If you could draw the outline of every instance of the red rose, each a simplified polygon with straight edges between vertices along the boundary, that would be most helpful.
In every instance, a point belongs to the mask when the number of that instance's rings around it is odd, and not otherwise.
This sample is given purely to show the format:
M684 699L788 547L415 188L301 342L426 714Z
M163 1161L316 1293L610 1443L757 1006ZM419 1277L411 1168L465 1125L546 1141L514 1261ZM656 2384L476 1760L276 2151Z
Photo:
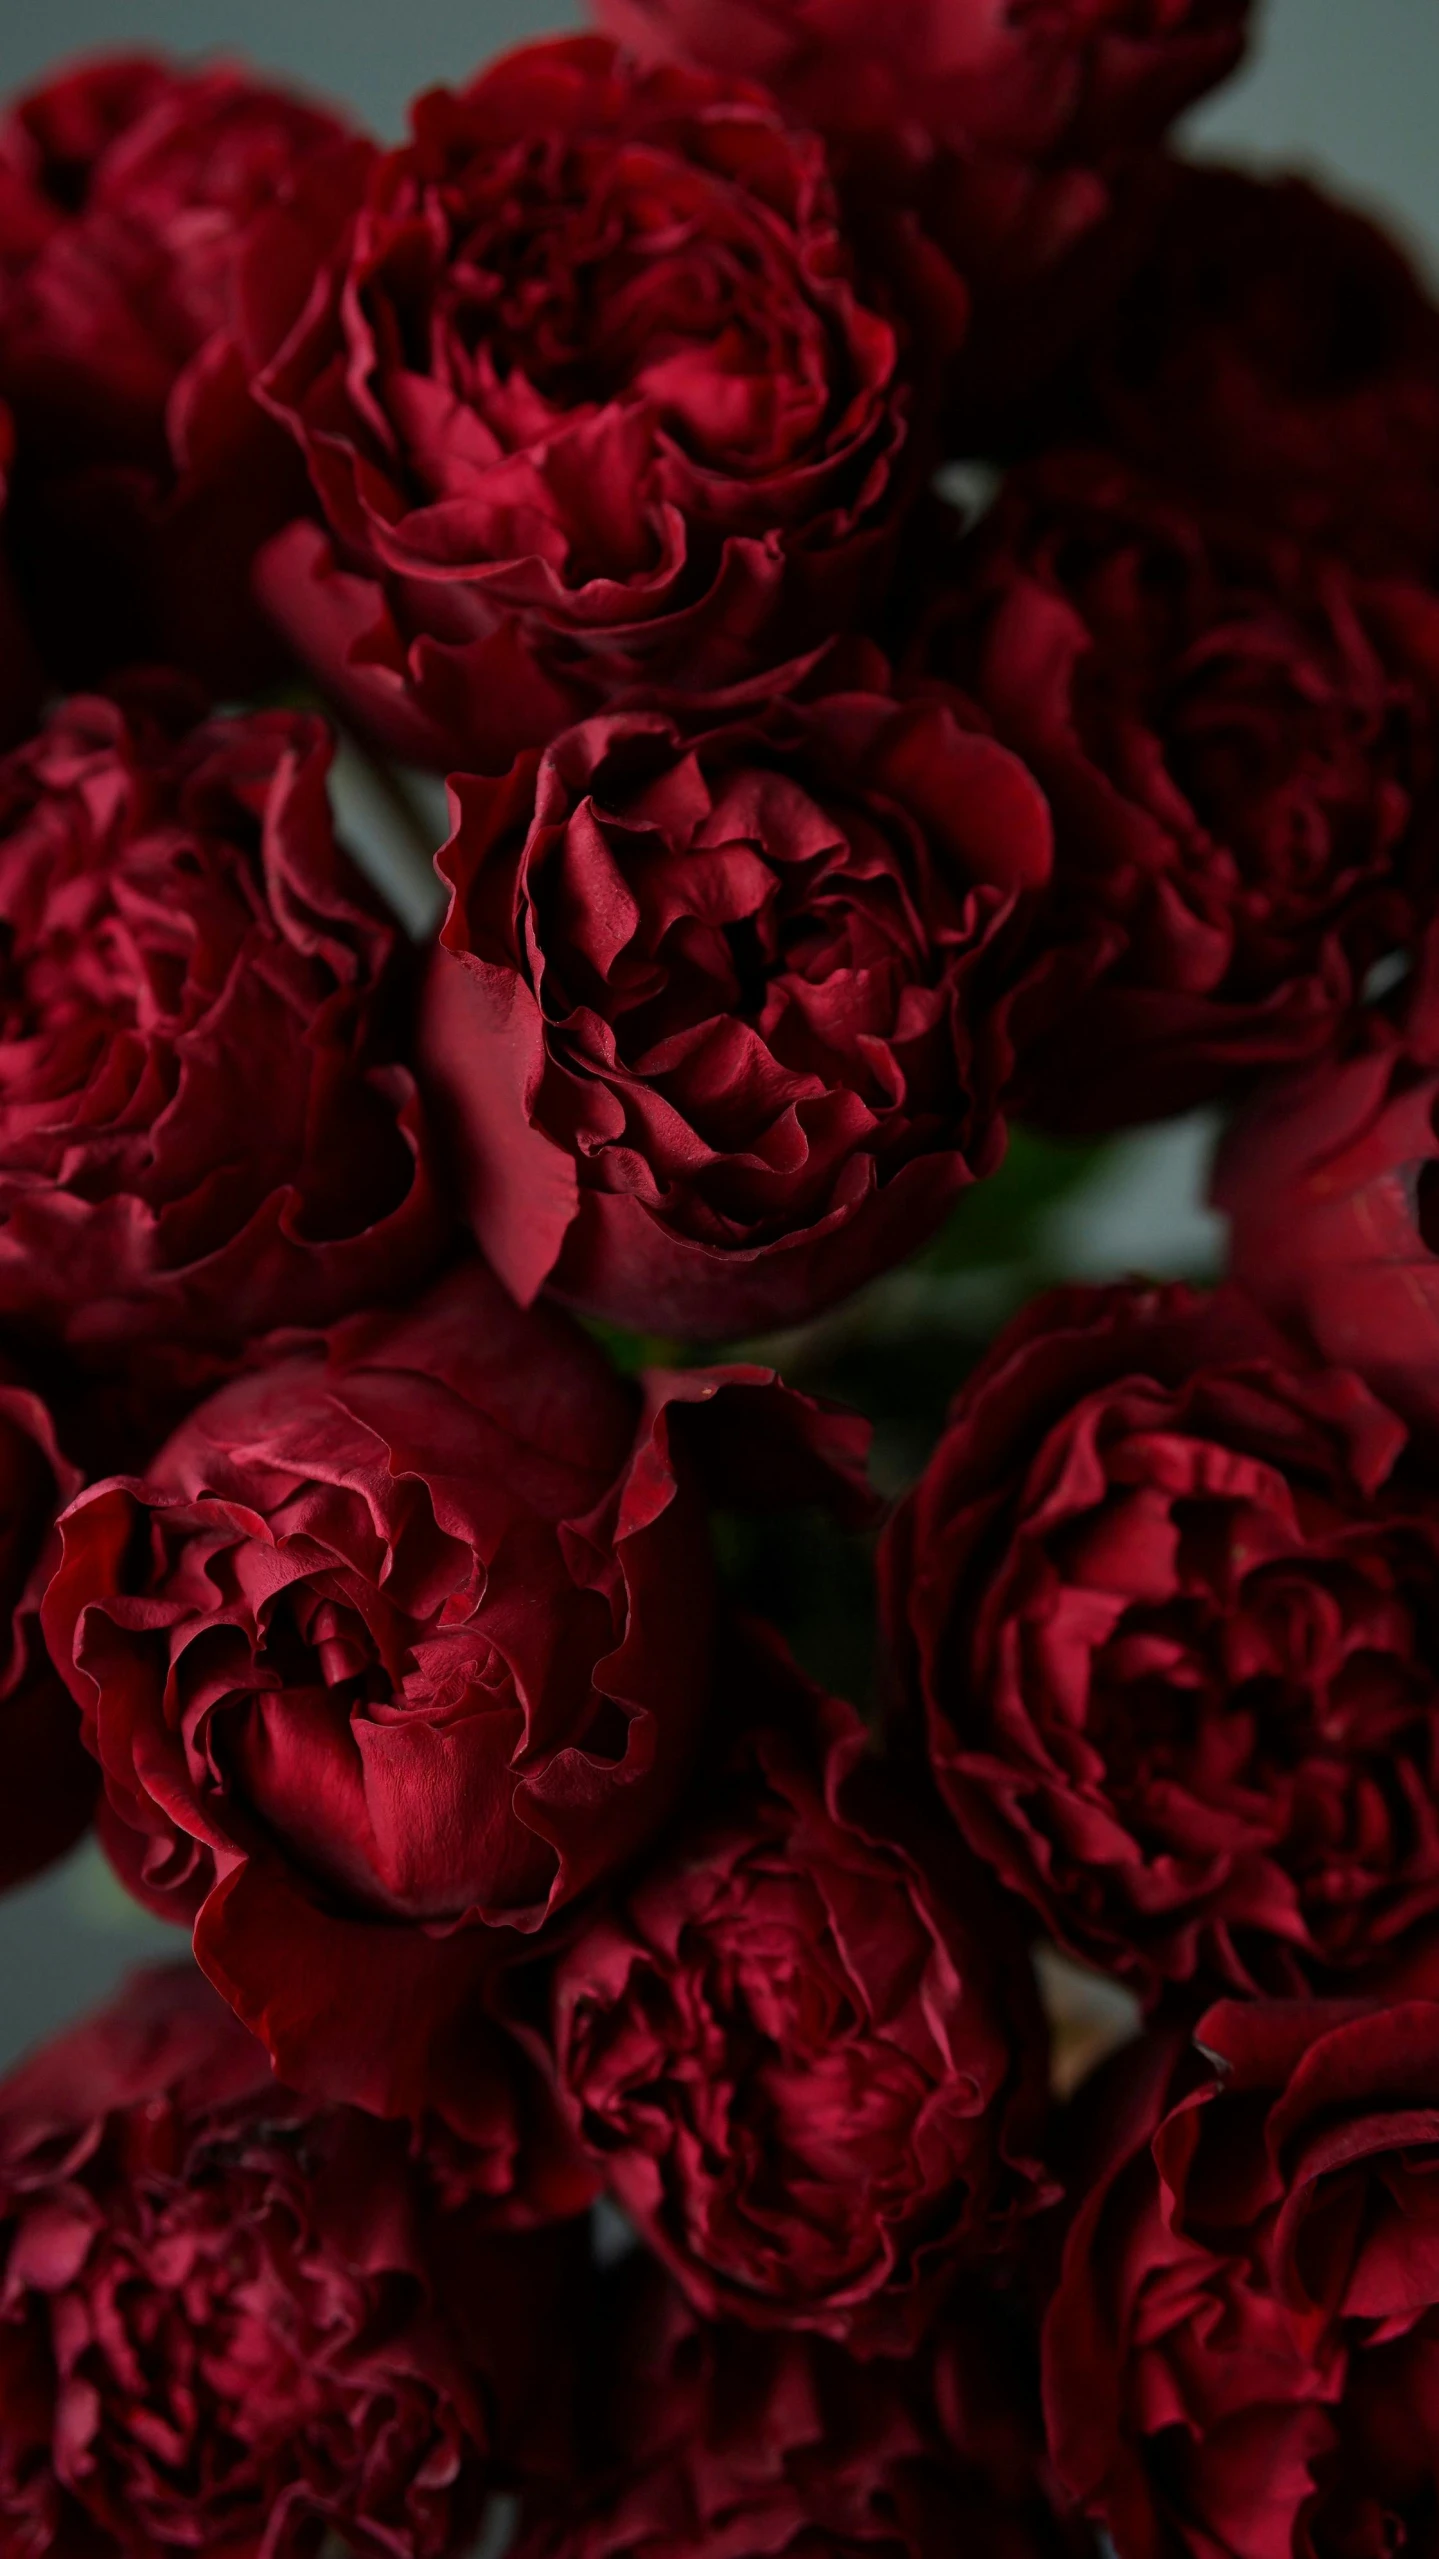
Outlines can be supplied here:
M63 1855L89 1823L97 1790L95 1771L82 1745L73 1706L49 1660L40 1631L40 1601L59 1548L53 1533L56 1512L78 1491L82 1478L58 1444L52 1415L10 1362L0 1360L0 1750L5 1783L0 1799L0 1890L7 1889Z
M285 631L363 727L414 760L503 770L512 757L649 675L700 687L728 682L838 628L882 580L923 460L897 323L859 296L820 143L786 127L762 93L685 71L639 72L596 38L523 48L456 93L435 91L414 109L414 141L377 161L356 217L299 322L260 376L260 395L302 445L329 530L297 524L266 554L262 590ZM938 320L926 311L917 332L929 355Z
M1247 1989L1368 1961L1439 1904L1439 1617L1435 1605L1439 1502L1404 1465L1405 1429L1349 1372L1306 1363L1238 1295L1122 1289L1063 1292L1033 1305L1007 1329L956 1400L938 1450L889 1532L882 1563L885 1609L904 1707L923 1728L936 1779L966 1838L1078 1959L1130 1978L1145 1995L1204 1971Z
M183 2547L225 2559L308 2559L328 2529L376 2559L441 2559L475 2522L483 2496L556 2386L550 2244L481 2238L467 2215L436 2217L398 2133L348 2109L315 2110L273 2082L263 2054L188 1966L138 1975L116 2004L47 2047L0 2085L0 2534L6 2551L109 2559Z
M1432 932L1400 1029L1376 1016L1349 1054L1259 1094L1225 1140L1214 1179L1215 1202L1231 1217L1234 1271L1268 1309L1326 1356L1354 1368L1418 1430L1431 1437L1439 1426L1439 1037L1439 937Z
M1046 2336L1046 2384L1053 2449L1064 2482L1110 2530L1121 2559L1167 2547L1306 2559L1422 2547L1432 2517L1439 2382L1439 2225L1434 2196L1439 2114L1439 2016L1432 1949L1407 1984L1397 1975L1384 1998L1219 2005L1200 2021L1195 2038L1213 2069L1182 2071L1167 2088L1152 2056L1106 2167L1073 2231Z
M123 659L161 655L187 664L221 691L244 692L274 671L276 644L251 602L250 569L257 546L305 505L304 479L287 440L253 403L241 350L240 258L251 246L286 319L280 239L302 300L293 200L300 173L317 198L330 186L353 192L368 152L334 117L227 67L196 72L137 56L88 62L28 95L0 129L0 388L16 408L22 443L17 499L27 593L52 661L67 681L88 680Z
M960 2264L1012 2240L1017 2219L1051 2199L1035 2157L1046 2085L1041 2025L1024 1958L974 1879L942 1876L931 1845L894 1797L851 1707L798 1690L782 1659L762 1660L744 1686L785 1715L749 1733L664 1857L560 1956L553 1993L558 2077L578 2130L617 2198L705 2315L814 2330L865 2352L908 2352Z
M522 1303L543 1286L624 1323L700 1337L802 1320L926 1240L963 1186L998 1163L1004 1139L996 1101L1011 1062L1005 1026L1016 929L1049 871L1049 818L1034 782L949 696L903 703L872 689L799 697L675 715L655 707L588 721L499 780L457 779L454 832L439 861L454 893L427 988L421 1050L454 1134L466 1206L487 1256Z
M221 1389L165 1446L143 1484L118 1480L84 1493L62 1521L63 1561L45 1599L46 1636L84 1711L86 1737L106 1773L106 1839L126 1878L153 1909L194 1923L198 1960L296 2083L388 2112L414 2111L450 2071L456 2022L484 1966L634 1852L670 1813L707 1707L713 1596L702 1469L754 1477L776 1501L830 1491L858 1506L865 1426L787 1394L761 1369L658 1375L641 1395L557 1312L520 1315L485 1271L456 1272L404 1317L362 1317Z
M1397 246L1363 217L1295 178L1265 180L1229 169L1172 163L1136 217L1145 247L1112 321L1085 346L1076 415L1193 499L1250 516L1266 533L1283 532L1339 552L1365 572L1412 577L1439 571L1439 312ZM1034 432L1052 442L1060 396L1051 385L1034 406Z
M1434 879L1439 604L1417 587L1363 585L1336 563L1200 515L1105 457L1074 453L1015 476L992 522L960 558L928 632L925 661L970 688L1046 789L1055 818L1055 871L1038 938L1054 947L1046 1036L1026 1043L1019 1103L1054 1124L1095 1128L1175 1113L1222 1092L1240 1073L1318 1053L1355 1004L1366 967L1410 934L1416 907Z
M605 2407L592 2484L554 2513L541 2509L527 2525L517 2559L699 2559L699 2554L884 2552L886 2559L932 2559L969 2545L1001 2559L1038 2559L1061 2545L1044 2492L1042 2443L1024 2346L1008 2326L1008 2306L977 2292L956 2303L936 2339L904 2366L859 2367L835 2347L796 2335L757 2338L733 2327L700 2325L682 2300L645 2270L625 2318L605 2322L583 2395Z
M1244 2253L1216 2252L1186 2233L1154 2138L1169 2106L1200 2074L1171 2033L1135 2045L1092 2086L1092 2122L1100 2129L1044 2330L1044 2398L1051 2455L1060 2484L1082 2513L1103 2524L1118 2559L1219 2559L1336 2559L1355 2550L1402 2547L1404 2542L1310 2535L1314 2485L1335 2438L1331 2410L1345 2383L1342 2355L1311 2350L1300 2328ZM1305 2003L1310 2034L1320 2033L1328 2009Z
M325 1322L358 1299L410 1287L434 1261L448 1224L430 1183L414 1083L395 1059L404 971L396 933L336 848L326 795L329 744L320 721L273 711L176 731L146 712L82 698L59 708L43 732L0 763L0 917L4 924L5 1019L0 1028L0 1315L33 1335L60 1339L85 1365L173 1371L280 1322Z

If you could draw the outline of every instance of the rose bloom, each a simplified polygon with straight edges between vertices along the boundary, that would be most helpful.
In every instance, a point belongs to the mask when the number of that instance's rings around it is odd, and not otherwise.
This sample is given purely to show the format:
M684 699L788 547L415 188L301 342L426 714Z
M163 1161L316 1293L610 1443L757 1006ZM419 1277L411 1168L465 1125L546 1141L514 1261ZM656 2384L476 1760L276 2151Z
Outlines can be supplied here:
M260 374L259 394L303 449L326 524L298 523L265 554L262 591L283 629L356 721L397 754L491 771L645 676L703 686L729 682L841 626L881 584L926 456L899 322L860 292L819 141L787 127L764 94L685 70L638 71L597 38L539 44L507 56L460 92L434 91L415 107L413 141L381 158L299 321ZM915 247L915 338L932 366L950 324L932 297L960 298L943 262Z
M1214 1196L1231 1221L1232 1268L1245 1285L1286 1327L1356 1370L1427 1439L1439 1429L1439 938L1431 930L1399 1024L1377 1013L1345 1054L1259 1094L1226 1137L1216 1169Z
M1360 215L1296 178L1263 179L1235 170L1174 162L1134 213L1135 241L1145 246L1109 323L1088 338L1068 385L1043 385L1030 422L1036 440L1053 443L1064 410L1196 501L1242 514L1263 529L1338 552L1366 573L1431 578L1439 566L1439 311L1395 242Z
M833 2345L799 2335L754 2336L732 2326L705 2324L646 2266L619 2315L609 2308L580 2391L587 2409L602 2411L589 2477L559 2503L530 2510L518 2559L674 2559L735 2552L884 2554L884 2559L935 2559L971 2544L1002 2559L1038 2559L1063 2547L1048 2497L1036 2390L1010 2305L976 2290L955 2303L935 2339L903 2366L859 2366Z
M1234 69L1244 42L1248 0L1018 0L908 0L885 14L855 9L852 0L599 0L597 15L642 60L682 59L769 84L793 119L824 133L847 180L851 221L861 237L885 198L913 202L976 296L975 331L963 354L959 414L973 425L976 405L991 407L1002 374L1026 380L1057 341L1072 343L1089 311L1087 254L1107 227L1130 160L1154 141L1180 110Z
M1056 2468L1086 2513L1106 2524L1121 2559L1145 2559L1160 2549L1237 2551L1265 2559L1337 2559L1344 2553L1422 2549L1433 2524L1439 2347L1439 2234L1434 2206L1439 2068L1439 2014L1433 1949L1379 1997L1221 2005L1202 2018L1195 2036L1212 2068L1179 2067L1166 2085L1162 2051L1132 2064L1122 2105L1110 2091L1107 2151L1072 2231L1045 2338L1046 2396Z
M643 1390L620 1380L594 1345L554 1310L521 1315L479 1266L454 1273L404 1316L363 1316L256 1367L203 1404L153 1461L147 1477L92 1486L64 1515L63 1560L45 1598L45 1628L105 1774L104 1837L124 1877L153 1910L192 1923L199 1962L296 2083L388 2112L416 2111L450 2070L457 2023L486 1967L632 1854L670 1814L710 1699L712 1571L705 1497L834 1498L862 1513L864 1425L786 1393L761 1369L659 1375Z
M397 2131L347 2109L317 2110L273 2082L264 2054L188 1965L137 1975L113 2005L41 2050L0 2085L0 2536L7 2551L111 2559L182 2548L224 2559L310 2559L328 2530L377 2559L442 2559L475 2525L487 2484L505 2480L555 2386L553 2244L485 2238L468 2215L438 2215Z
M955 1401L939 1448L888 1533L881 1572L901 1727L923 1744L960 1831L1071 1955L1154 1993L1203 1973L1241 1987L1292 1984L1371 1960L1439 1905L1439 1618L1435 1605L1439 1502L1406 1457L1405 1428L1350 1372L1307 1361L1239 1294L1122 1288L1062 1291L1029 1307L1002 1335Z
M1108 457L1079 453L1052 457L1015 477L980 536L959 554L930 619L922 660L967 686L1045 788L1055 821L1055 873L1037 936L1053 950L1045 1004L1026 1041L1018 1104L1053 1124L1099 1129L1178 1112L1220 1093L1240 1075L1321 1052L1356 1005L1366 969L1413 933L1415 913L1434 882L1439 605L1418 586L1359 582L1338 564L1194 511Z
M85 1366L179 1372L279 1322L324 1322L356 1300L411 1287L435 1261L449 1223L432 1189L415 1086L395 1056L404 1025L406 965L397 934L335 844L325 788L330 748L322 722L282 711L187 725L194 706L156 690L128 713L112 701L81 697L57 708L42 733L0 761L0 913L5 929L0 1026L0 1316L34 1338L61 1341Z
M23 97L0 129L0 390L14 405L21 433L17 509L27 596L53 662L66 681L88 680L123 659L162 655L189 666L222 691L245 692L284 662L249 593L253 552L305 504L304 476L285 437L252 401L241 345L240 257L253 246L280 314L290 316L285 278L298 279L303 234L292 199L302 169L319 206L326 185L355 184L368 152L333 116L227 66L197 71L139 55L84 62Z
M702 1337L800 1321L925 1241L965 1184L994 1168L1004 1148L997 1098L1012 1062L1006 1024L1024 920L1049 872L1049 819L1036 784L952 696L897 701L868 651L853 690L822 674L787 697L678 713L642 708L584 723L498 780L456 779L453 835L438 860L453 896L427 986L420 1052L454 1142L465 1203L486 1255L522 1303L542 1286L624 1323Z
M554 1980L554 2043L560 2089L612 2192L705 2315L816 2330L861 2352L909 2352L959 2264L1011 2242L1019 2219L1052 2198L1035 2155L1044 2109L1044 2038L1028 1969L978 1876L957 1876L941 1835L937 1852L891 1791L852 1708L812 1694L777 1652L743 1680L751 1712L770 1716L744 1737L664 1856L561 1955Z
M96 1772L83 1747L73 1705L49 1660L40 1628L40 1600L59 1551L53 1525L58 1511L78 1491L82 1477L60 1446L52 1413L14 1363L0 1358L0 1745L6 1780L0 1803L0 1890L8 1889L61 1856L89 1824L97 1791Z

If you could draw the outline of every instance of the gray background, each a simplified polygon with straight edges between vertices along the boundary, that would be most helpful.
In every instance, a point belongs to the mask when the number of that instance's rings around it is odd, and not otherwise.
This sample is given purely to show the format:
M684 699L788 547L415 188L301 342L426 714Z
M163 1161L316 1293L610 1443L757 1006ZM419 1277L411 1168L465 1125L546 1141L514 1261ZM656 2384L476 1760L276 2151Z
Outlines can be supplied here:
M1439 154L1433 137L1439 98L1439 0L1268 0L1254 63L1232 87L1189 120L1190 147L1316 171L1397 224L1439 277ZM405 99L422 86L463 76L504 44L578 23L578 12L550 0L275 0L49 0L0 0L0 90L26 84L68 53L85 47L154 43L189 52L242 49L251 60L343 98L386 135L400 131ZM184 1941L128 1904L92 1847L49 1875L0 1907L0 2066L34 2037L98 1999L130 1962L154 1952L181 1952ZM1066 1211L1075 1275L1099 1279L1143 1264L1156 1271L1192 1268L1217 1241L1200 1207L1210 1131L1200 1122L1173 1133L1147 1132L1115 1149L1090 1197Z

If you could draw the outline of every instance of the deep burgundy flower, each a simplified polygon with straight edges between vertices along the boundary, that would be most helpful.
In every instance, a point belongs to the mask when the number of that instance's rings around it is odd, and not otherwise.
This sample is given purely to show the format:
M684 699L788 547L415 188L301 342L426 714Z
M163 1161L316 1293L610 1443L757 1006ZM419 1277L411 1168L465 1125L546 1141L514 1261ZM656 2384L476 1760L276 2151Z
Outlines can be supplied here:
M959 1875L873 1758L854 1709L808 1690L775 1651L743 1683L755 1723L661 1859L561 1955L554 1980L554 2037L559 2081L578 2130L619 2201L704 2314L816 2331L864 2352L908 2352L961 2265L1013 2241L1018 2220L1052 2198L1036 2156L1045 2100L1045 2057L1039 2012L1024 1957L977 1873Z
M0 2086L0 2537L7 2551L105 2559L179 2549L230 2559L309 2559L328 2529L377 2559L442 2559L474 2525L487 2484L503 2481L564 2366L546 2322L557 2310L551 2243L488 2239L467 2214L437 2214L400 2131L345 2109L317 2110L273 2082L264 2055L188 1965L137 1976L113 2006L46 2047Z
M864 1425L780 1390L766 1370L664 1373L632 1389L558 1312L520 1313L479 1267L458 1271L404 1316L360 1317L225 1386L174 1435L141 1482L115 1481L84 1493L62 1521L64 1560L46 1596L45 1627L106 1775L105 1837L123 1873L152 1908L193 1922L199 1962L298 2084L388 2111L417 2111L453 2075L459 2020L486 1968L636 1850L670 1814L709 1704L713 1604L705 1480L752 1500L834 1496L861 1511Z
M1001 2559L1035 2559L1062 2546L1048 2498L1036 2396L1011 2306L976 2290L955 2303L936 2337L904 2366L860 2367L834 2346L796 2335L755 2337L731 2326L707 2326L648 2268L633 2290L627 2313L607 2315L580 2395L603 2409L590 2479L560 2505L535 2511L519 2547L522 2559L674 2559L738 2552L884 2554L884 2559L932 2559L970 2542Z
M1175 1112L1220 1093L1241 1074L1321 1052L1356 1004L1367 967L1409 938L1435 880L1435 786L1439 776L1439 604L1418 585L1358 580L1336 562L1194 509L1105 455L1057 455L1014 477L984 532L961 550L930 619L924 661L969 687L1046 789L1055 818L1055 875L1038 934L1054 951L1038 1026L1027 1036L1019 1104L1061 1126L1108 1127Z
M59 1445L51 1411L11 1361L0 1359L0 1770L0 1889L5 1889L47 1866L73 1843L90 1820L97 1790L96 1773L83 1747L72 1702L50 1663L40 1630L39 1603L59 1550L53 1527L58 1510L78 1491L82 1476Z
M1120 1289L1062 1292L1030 1307L1005 1332L957 1398L934 1458L888 1534L882 1581L902 1707L924 1736L936 1778L965 1836L1078 1959L1129 1978L1143 1994L1204 1972L1240 1987L1292 1983L1371 1960L1439 1905L1439 1616L1435 1607L1439 1502L1406 1457L1405 1428L1350 1372L1307 1362L1237 1293Z
M1052 2447L1064 2483L1111 2532L1121 2559L1166 2549L1227 2549L1266 2559L1351 2559L1355 2552L1422 2548L1434 2514L1436 2377L1439 2373L1439 2234L1434 2205L1439 2083L1439 2006L1433 1949L1369 1999L1221 2004L1201 2020L1195 2038L1211 2067L1179 2064L1166 2087L1163 2048L1129 2066L1130 2095L1122 2114L1110 2092L1108 2157L1074 2226L1046 2335L1046 2390Z
M547 1282L576 1303L638 1326L714 1336L804 1319L926 1239L962 1187L997 1163L1004 1141L997 1100L1012 1060L1005 1024L1023 920L1049 872L1049 822L1040 792L1018 761L980 733L956 696L896 701L867 655L857 689L806 688L766 704L751 698L685 716L654 707L588 721L498 781L457 780L454 831L439 863L454 892L427 990L421 1051L455 1140L467 1208L487 1256L522 1302Z
M263 592L290 638L364 727L412 759L493 770L644 677L704 687L732 681L839 627L881 581L925 455L899 322L863 297L839 222L822 145L787 126L764 93L685 70L638 71L597 38L523 48L458 92L435 91L416 106L413 141L376 162L354 221L323 268L324 282L260 376L260 394L304 450L328 529L299 524L267 553ZM945 330L918 249L914 337L932 365ZM934 294L956 289L932 257Z
M87 681L124 659L159 655L184 662L221 691L242 692L275 670L277 646L251 600L250 573L255 549L305 504L304 478L288 440L252 401L241 345L240 259L250 248L283 317L293 316L285 278L301 299L302 226L295 200L302 172L315 217L329 189L352 195L368 152L333 115L226 66L196 71L138 55L84 62L23 98L0 130L0 388L16 410L22 448L16 496L27 596L51 660L65 681Z
M1296 178L1263 179L1231 169L1174 162L1148 191L1135 228L1145 247L1108 326L1096 328L1082 350L1069 393L1048 385L1033 404L1035 439L1052 442L1068 396L1076 393L1073 413L1197 502L1246 515L1268 533L1283 532L1336 551L1366 573L1432 578L1439 567L1439 311L1397 245L1363 217Z
M1345 1055L1260 1093L1226 1137L1215 1176L1215 1201L1231 1218L1233 1270L1278 1319L1321 1352L1357 1370L1418 1431L1431 1439L1439 1423L1439 941L1432 929L1399 1024L1377 1013Z
M411 1287L434 1261L449 1224L431 1186L423 1124L411 1075L397 1061L407 972L397 933L336 846L325 791L330 749L322 722L279 711L186 726L94 697L57 709L43 732L0 763L0 1316L36 1338L58 1340L85 1365L172 1373L280 1322L325 1322L356 1301Z

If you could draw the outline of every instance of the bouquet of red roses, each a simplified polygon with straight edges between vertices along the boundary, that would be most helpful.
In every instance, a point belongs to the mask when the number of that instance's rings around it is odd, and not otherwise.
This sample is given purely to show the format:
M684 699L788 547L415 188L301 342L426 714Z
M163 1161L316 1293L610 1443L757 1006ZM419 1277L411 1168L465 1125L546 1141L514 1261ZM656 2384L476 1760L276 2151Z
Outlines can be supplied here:
M1439 2483L1439 310L1386 238L1306 185L1185 162L1165 136L1242 51L1242 0L600 0L601 33L529 46L416 103L398 148L244 71L113 55L61 72L0 122L0 1883L33 1876L87 1832L183 1949L0 2081L0 2552L4 2559L461 2559L944 2559L969 2540L1008 2559L1365 2559L1434 2549ZM1218 1129L1229 1277L1080 1285L1054 1245L1105 1140L1202 1107Z

